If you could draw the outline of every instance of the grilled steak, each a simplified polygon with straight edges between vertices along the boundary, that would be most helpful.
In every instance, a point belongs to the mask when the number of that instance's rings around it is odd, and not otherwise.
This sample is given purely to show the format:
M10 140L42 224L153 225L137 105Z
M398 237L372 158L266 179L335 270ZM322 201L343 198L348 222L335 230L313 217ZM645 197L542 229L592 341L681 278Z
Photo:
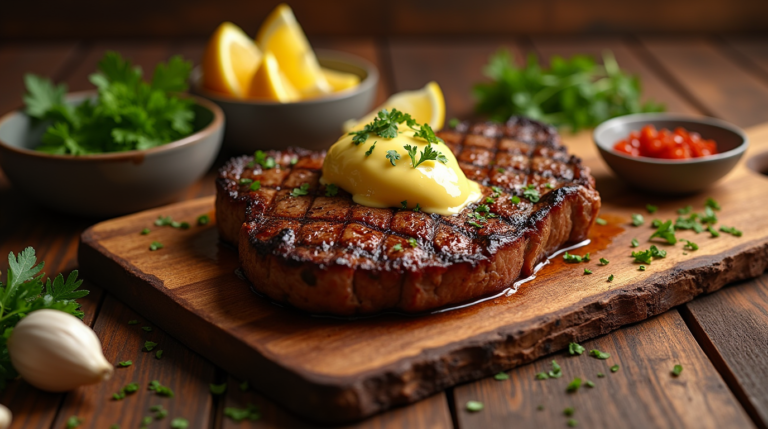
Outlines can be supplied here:
M221 169L217 183L217 223L222 239L238 246L242 268L256 289L272 298L308 311L346 315L397 309L413 313L470 300L503 290L521 276L530 276L536 264L567 242L584 240L600 208L600 199L588 170L578 158L568 155L554 128L522 117L514 117L505 124L461 124L438 134L454 153L467 176L483 185L484 200L451 217L406 210L370 208L353 203L350 195L340 190L337 196L325 197L325 187L319 184L324 153L294 149L266 154L276 160L277 167L266 169L247 156L232 159ZM485 204L493 215L478 221L475 214L479 204ZM292 190L308 183L309 194L292 196ZM247 179L260 181L261 188L252 192ZM537 203L531 195L529 184L542 195ZM516 204L511 200L514 195L521 201Z

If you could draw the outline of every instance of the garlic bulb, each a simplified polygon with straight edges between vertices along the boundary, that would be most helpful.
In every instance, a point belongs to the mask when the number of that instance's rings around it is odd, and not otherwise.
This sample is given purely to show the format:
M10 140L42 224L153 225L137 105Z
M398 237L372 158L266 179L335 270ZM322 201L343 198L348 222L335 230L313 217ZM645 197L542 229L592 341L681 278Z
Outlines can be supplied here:
M12 414L10 410L6 407L0 404L0 429L7 429L10 427L12 420Z
M42 309L29 314L17 324L8 340L8 348L12 364L25 380L39 389L54 392L69 391L81 385L96 383L110 378L115 368L104 357L100 342L93 330L76 317L58 310Z

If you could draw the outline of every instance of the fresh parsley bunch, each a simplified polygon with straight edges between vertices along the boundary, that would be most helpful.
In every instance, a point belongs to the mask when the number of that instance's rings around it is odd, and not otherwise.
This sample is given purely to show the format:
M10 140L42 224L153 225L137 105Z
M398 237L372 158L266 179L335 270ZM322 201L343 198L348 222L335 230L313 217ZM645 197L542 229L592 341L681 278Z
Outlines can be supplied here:
M495 121L505 121L512 115L523 115L575 131L584 128L593 127L610 118L633 113L664 111L664 105L651 102L640 103L641 87L639 77L627 75L620 69L612 53L606 51L603 56L603 65L599 65L589 56L577 55L568 60L555 56L551 60L549 69L540 67L536 55L530 55L525 66L517 68L509 51L502 49L492 56L484 70L485 75L491 79L490 83L475 84L474 93L477 99L476 110L480 113L489 115Z
M178 56L157 65L150 83L142 81L142 68L135 67L115 52L107 52L98 65L99 72L91 75L90 80L98 89L98 98L94 100L87 99L76 107L63 101L67 89L66 85L55 86L50 80L31 74L25 75L27 93L24 98L29 116L36 119L53 122L42 137L42 143L36 150L53 154L85 155L98 153L148 149L183 138L193 132L194 113L192 100L174 95L187 89L187 81L192 65Z
M65 312L82 318L83 314L80 310L80 305L74 300L86 296L89 292L85 290L77 290L83 280L77 280L78 271L74 271L65 279L61 273L53 279L49 278L44 282L45 273L40 273L44 266L44 262L37 264L34 248L28 247L16 257L12 251L9 255L9 267L6 277L6 284L0 283L0 341L0 389L4 388L8 380L14 379L18 374L11 364L7 343L13 328L24 316L33 311L43 309L53 309Z

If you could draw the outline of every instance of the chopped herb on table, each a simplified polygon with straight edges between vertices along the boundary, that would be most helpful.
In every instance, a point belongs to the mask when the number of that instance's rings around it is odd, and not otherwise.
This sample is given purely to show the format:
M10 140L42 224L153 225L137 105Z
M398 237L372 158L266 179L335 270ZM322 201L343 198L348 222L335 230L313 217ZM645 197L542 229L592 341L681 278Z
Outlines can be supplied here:
M145 428L150 424L152 423L153 419L153 417L151 416L146 416L142 419L141 424L141 426L139 427Z
M640 265L638 269L640 271L646 271L646 267L644 265Z
M152 331L152 327L148 326L143 326L145 327L140 328L146 332L150 332Z
M139 389L139 385L136 383L129 383L118 392L113 394L112 397L115 400L121 400L125 398L129 394L135 393Z
M607 225L607 221L604 219L598 217L597 219L596 217L595 223L602 226Z
M542 405L538 405L537 408L537 410L542 411L544 410L544 406Z
M579 263L583 261L584 259L582 256L570 254L566 251L563 256L563 258L566 262L571 263Z
M570 355L581 355L585 350L585 348L577 343L573 342L572 342L570 343L569 344L569 351Z
M652 245L649 250L650 250L651 254L654 258L665 258L667 254L668 253L664 250L660 249L656 246Z
M605 376L604 374L600 372L601 373L597 373L597 377L599 378L603 378Z
M585 268L584 271L584 275L589 275L594 273L590 270Z
M691 213L692 209L693 209L691 205L688 205L687 207L681 208L677 210L677 213L682 215Z
M610 358L610 353L600 351L596 349L592 349L594 350L590 350L589 355L598 359L604 360Z
M171 225L173 221L171 217L169 216L158 216L158 219L155 220L154 223L156 226L166 226Z
M159 344L151 341L145 341L144 347L147 351L151 351Z
M678 365L675 365L672 371L672 375L676 377L680 375L683 370L683 369L682 365L676 364Z
M613 373L617 372L619 370L619 366L620 365L616 364L610 367L610 371Z
M638 239L634 238L631 240L631 247L638 247L639 245Z
M161 359L163 355L163 350L157 350L155 354L155 358L157 359Z
M220 395L222 394L226 391L227 387L227 383L224 383L220 384L209 384L209 388L211 393L215 395Z
M541 373L537 373L535 377L537 378L535 379L541 380L548 379L549 377L547 373L545 372L539 372Z
M607 281L609 282L612 282L615 278L616 277L612 274L610 275L609 276Z
M154 415L155 420L160 420L168 416L168 410L164 409L165 408L161 405L156 405L151 407L150 406L150 411L155 412L155 417Z
M632 225L635 226L641 226L644 222L644 217L640 214L633 213L631 216L632 218Z
M182 418L174 418L171 422L171 428L174 429L186 429L189 427L189 423L186 419Z
M586 380L584 384L585 384L586 387L593 388L595 387L595 385L592 381L588 380Z
M495 380L500 381L508 380L510 378L508 374L504 372L497 373L494 377Z
M609 264L609 261L608 260L604 258L600 258L600 260L599 260L602 265L604 265L604 266Z
M572 380L568 385L566 389L567 392L572 393L577 391L580 387L582 383L582 379L577 377Z
M714 238L719 237L720 235L720 233L711 225L710 224L707 228L708 232L710 232L711 236Z
M553 359L552 364L553 369L549 371L547 375L552 378L558 378L562 377L562 373L561 366L554 360Z
M149 390L154 391L158 396L174 397L174 393L171 389L166 386L164 386L157 380L152 380L149 384Z
M664 223L659 219L655 219L651 222L651 226L654 228L658 228L659 227Z
M658 207L654 205L648 204L646 204L646 209L650 215L658 211Z
M203 214L198 217L197 220L198 225L205 225L209 223L210 222L210 218L208 214Z
M567 424L570 427L577 427L578 425L578 424L577 420L573 419L568 419Z
M143 230L142 228L141 235L147 235L151 232L149 228L144 228Z
M468 401L466 404L466 409L471 412L476 412L480 411L484 409L484 405L482 402L476 401Z
M647 264L651 264L652 259L653 255L651 250L649 248L648 250L642 251L632 252L631 255L634 259L634 262L644 263Z
M154 251L162 249L164 247L163 244L157 241L154 241L150 244L149 249L150 251Z
M563 414L566 416L571 416L575 413L575 409L572 407L568 407L563 410Z
M638 77L629 75L620 69L613 55L609 52L603 53L603 64L598 64L592 57L579 55L568 59L552 57L549 68L540 66L536 55L530 55L525 66L517 67L509 50L502 49L490 57L489 62L484 69L484 74L492 81L475 85L473 93L477 99L476 112L489 115L492 120L502 122L514 115L523 115L559 126L567 127L574 131L595 126L610 118L633 113L663 111L663 105L640 101L640 82Z
M121 361L117 364L121 367L127 367L132 365L134 363L130 360L126 360L128 361Z
M83 419L76 416L72 416L68 418L66 425L67 429L73 429L80 426L83 422Z
M246 408L242 409L231 407L227 407L224 411L224 415L229 418L236 422L241 422L245 420L256 421L260 419L261 415L259 410L256 406L252 404L248 404Z

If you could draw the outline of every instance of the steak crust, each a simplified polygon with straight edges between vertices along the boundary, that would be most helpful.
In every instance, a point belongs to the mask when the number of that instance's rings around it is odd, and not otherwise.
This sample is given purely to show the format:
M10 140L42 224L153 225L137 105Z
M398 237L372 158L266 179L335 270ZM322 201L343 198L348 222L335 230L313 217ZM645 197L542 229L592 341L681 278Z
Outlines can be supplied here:
M529 276L537 264L566 243L584 240L602 204L588 168L577 157L569 156L554 128L523 117L513 117L506 123L463 123L438 133L455 155L467 177L481 184L484 198L453 217L407 210L370 208L354 203L349 194L340 189L336 196L326 196L325 187L319 184L324 153L295 149L268 152L278 165L268 170L252 162L252 156L233 157L220 171L217 181L217 223L221 239L238 247L243 272L257 290L273 299L311 312L344 315L372 313L388 309L418 312L467 301L504 290L522 276ZM477 228L471 216L479 204L486 204L494 216ZM535 204L524 197L523 190L532 184L542 197ZM308 183L309 195L291 196L291 191ZM261 187L255 191L240 179L259 180ZM519 204L512 203L511 196L520 198Z

